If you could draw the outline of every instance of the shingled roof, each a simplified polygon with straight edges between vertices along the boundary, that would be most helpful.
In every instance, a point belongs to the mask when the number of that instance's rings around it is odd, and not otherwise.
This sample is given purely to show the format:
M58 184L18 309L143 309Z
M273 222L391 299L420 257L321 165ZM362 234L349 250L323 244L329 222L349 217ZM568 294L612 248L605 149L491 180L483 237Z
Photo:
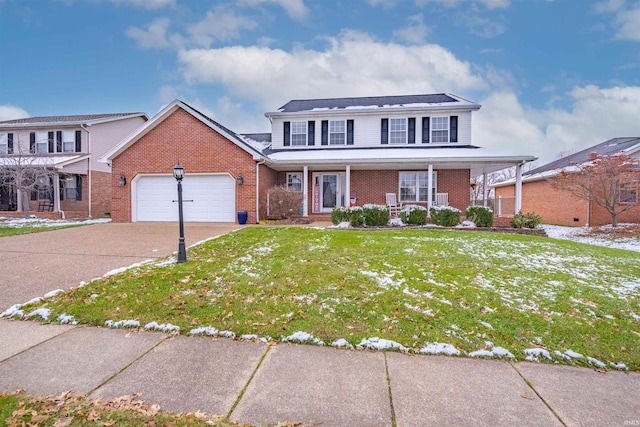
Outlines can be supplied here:
M599 155L612 155L632 147L640 144L640 137L620 137L618 138L613 138L604 142L588 148L531 170L523 174L523 177L534 175L550 171L557 170L573 165L586 162L592 153L596 153Z
M86 123L111 119L130 116L136 116L145 115L145 113L139 112L130 112L128 113L116 113L100 114L78 115L56 116L51 116L33 117L18 119L4 121L0 121L0 126L25 125L54 124L53 123L67 124L80 123Z
M363 97L343 98L312 99L304 100L291 100L279 109L280 113L308 111L316 109L340 109L362 107L374 107L405 106L415 104L439 104L458 103L462 102L448 94L435 94L410 95L394 96Z

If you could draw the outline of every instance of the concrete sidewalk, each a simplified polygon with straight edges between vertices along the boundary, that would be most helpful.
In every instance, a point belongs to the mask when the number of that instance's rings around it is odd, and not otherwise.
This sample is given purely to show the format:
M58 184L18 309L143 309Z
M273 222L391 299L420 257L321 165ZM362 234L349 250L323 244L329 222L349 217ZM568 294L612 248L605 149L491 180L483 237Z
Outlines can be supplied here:
M396 353L339 350L312 346L284 344L271 345L220 338L174 336L158 333L56 325L41 325L35 322L0 320L0 390L21 388L32 394L53 394L71 390L96 398L111 398L137 393L147 403L160 405L163 410L182 412L201 410L209 414L228 415L230 420L258 425L288 420L324 426L392 426L465 425L510 426L515 425L620 426L640 424L640 374L619 372L600 373L590 369L529 363L433 356L413 356Z

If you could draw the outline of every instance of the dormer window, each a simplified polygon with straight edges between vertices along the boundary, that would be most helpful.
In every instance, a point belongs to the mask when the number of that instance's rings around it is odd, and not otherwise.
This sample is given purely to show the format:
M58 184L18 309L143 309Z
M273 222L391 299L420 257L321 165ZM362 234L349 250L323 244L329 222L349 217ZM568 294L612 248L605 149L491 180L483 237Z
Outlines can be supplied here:
M389 140L391 144L396 144L400 143L405 144L407 141L407 118L389 118Z
M329 145L345 145L346 141L346 122L343 120L330 120L329 123Z
M430 117L422 117L422 143L451 143L458 142L458 116L434 116Z
M432 117L432 139L431 139L433 143L444 143L449 142L449 117Z
M283 135L284 133L284 146L310 146L314 145L315 135L315 121L295 121L291 122L287 121L284 124Z

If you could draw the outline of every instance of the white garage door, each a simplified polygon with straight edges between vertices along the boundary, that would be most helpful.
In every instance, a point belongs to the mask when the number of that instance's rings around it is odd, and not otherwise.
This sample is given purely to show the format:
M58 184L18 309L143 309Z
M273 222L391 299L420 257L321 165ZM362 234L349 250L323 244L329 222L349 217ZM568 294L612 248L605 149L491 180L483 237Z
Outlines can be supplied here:
M235 180L227 174L213 175L190 175L186 174L182 182L183 190L183 205L184 221L189 222L235 222ZM173 176L160 175L140 176L135 183L132 207L132 215L133 221L178 221L178 203L172 201L177 200L177 182Z

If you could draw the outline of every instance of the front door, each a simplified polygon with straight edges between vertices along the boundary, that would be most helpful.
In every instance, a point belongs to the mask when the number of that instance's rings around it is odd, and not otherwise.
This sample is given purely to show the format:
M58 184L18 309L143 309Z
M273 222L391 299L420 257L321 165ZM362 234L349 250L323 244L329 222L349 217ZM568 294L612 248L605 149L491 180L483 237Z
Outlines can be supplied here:
M319 203L314 203L314 212L331 212L334 207L339 206L345 206L346 177L344 173L318 173L314 175L314 199Z

